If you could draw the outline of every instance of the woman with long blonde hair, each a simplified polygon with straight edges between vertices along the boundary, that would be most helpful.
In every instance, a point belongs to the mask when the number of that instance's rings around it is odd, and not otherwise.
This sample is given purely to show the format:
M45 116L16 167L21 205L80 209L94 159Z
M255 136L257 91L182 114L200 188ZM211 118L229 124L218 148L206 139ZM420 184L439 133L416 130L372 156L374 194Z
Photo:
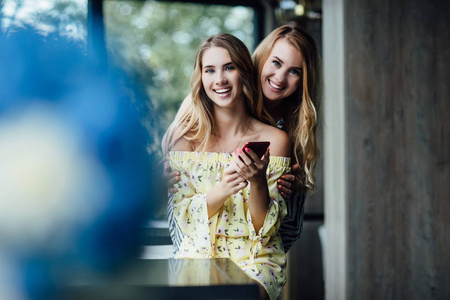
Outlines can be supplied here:
M218 34L201 43L195 61L195 66L191 80L191 105L177 116L165 135L163 148L172 169L179 172L180 180L175 185L177 189L169 203L175 221L184 235L175 258L199 258L226 257L231 259L249 276L260 284L263 298L278 299L286 280L285 273L286 258L278 228L287 212L285 202L277 189L277 179L290 170L290 143L286 133L259 120L258 106L253 102L258 101L252 77L253 69L251 56L244 44L234 36L227 34ZM246 146L246 142L257 142L268 141L270 146L261 157Z
M292 175L285 175L279 179L280 189L287 202L288 214L281 225L280 230L285 250L288 251L293 244L300 236L302 228L304 211L304 205L307 193L315 188L314 170L319 153L317 132L320 119L320 108L322 93L322 84L320 58L315 41L307 32L300 28L290 25L284 25L274 30L262 41L254 52L253 57L257 87L259 97L263 99L264 107L270 114L271 122L288 133L292 149L291 154L293 165Z

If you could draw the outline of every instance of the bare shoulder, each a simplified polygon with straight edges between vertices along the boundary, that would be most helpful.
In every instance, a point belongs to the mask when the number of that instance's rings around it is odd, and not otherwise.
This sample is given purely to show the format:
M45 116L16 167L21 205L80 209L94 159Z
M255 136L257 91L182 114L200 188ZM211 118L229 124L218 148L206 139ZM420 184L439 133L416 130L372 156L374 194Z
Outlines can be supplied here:
M192 151L192 146L188 139L187 140L185 136L181 136L182 137L177 138L174 143L170 150L173 151ZM175 137L180 136L180 134L181 129L176 129L173 136Z
M279 156L290 157L290 141L287 133L280 129L276 127L269 125L263 123L258 121L257 125L257 129L259 132L259 140L265 140L270 142L270 156Z
M271 129L272 130L268 131L269 135L267 139L271 142L270 147L270 154L273 156L277 156L290 157L291 153L291 149L289 137L288 137L287 133L280 129L269 125L265 125L271 128Z

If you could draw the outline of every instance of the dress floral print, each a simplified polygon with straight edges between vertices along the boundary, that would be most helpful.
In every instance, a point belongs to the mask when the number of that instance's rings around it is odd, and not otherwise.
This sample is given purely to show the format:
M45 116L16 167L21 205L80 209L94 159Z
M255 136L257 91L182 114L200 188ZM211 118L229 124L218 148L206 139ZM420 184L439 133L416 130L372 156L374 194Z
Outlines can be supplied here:
M206 193L221 181L224 169L232 162L232 156L228 153L173 151L169 153L171 168L181 173L181 180L174 186L179 190L172 199L171 203L176 221L184 233L184 237L175 258L230 258L252 278L258 281L264 286L272 300L277 299L281 294L282 288L286 281L285 273L286 257L278 230L282 219L286 214L286 205L277 188L277 179L283 174L290 170L290 158L271 156L267 170L267 176L269 192L271 198L268 211L263 226L258 233L255 231L249 210L249 186L228 198L220 209L215 215L208 219L206 199Z

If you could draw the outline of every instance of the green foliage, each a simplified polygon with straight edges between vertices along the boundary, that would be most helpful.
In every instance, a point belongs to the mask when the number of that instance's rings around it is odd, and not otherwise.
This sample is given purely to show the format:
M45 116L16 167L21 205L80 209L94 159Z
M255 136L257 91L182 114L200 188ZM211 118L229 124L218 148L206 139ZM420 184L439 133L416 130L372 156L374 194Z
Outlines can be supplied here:
M30 26L36 28L45 35L49 33L57 31L75 40L86 41L87 31L87 0L54 0L50 1L14 0L4 0L0 2L0 13L2 28L4 32L13 31L24 26Z

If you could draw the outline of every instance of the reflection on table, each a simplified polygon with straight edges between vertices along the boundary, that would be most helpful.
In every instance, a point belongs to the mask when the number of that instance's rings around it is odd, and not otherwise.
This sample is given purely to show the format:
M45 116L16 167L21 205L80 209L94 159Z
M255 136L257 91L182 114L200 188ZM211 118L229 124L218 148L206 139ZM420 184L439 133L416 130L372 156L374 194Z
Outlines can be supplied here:
M65 289L61 298L66 299L106 299L110 300L117 299L150 299L154 300L165 299L258 299L258 285L251 279L235 264L229 259L175 259L141 260L134 263L132 267L109 279L99 278L89 278L85 276L71 280L71 284Z

